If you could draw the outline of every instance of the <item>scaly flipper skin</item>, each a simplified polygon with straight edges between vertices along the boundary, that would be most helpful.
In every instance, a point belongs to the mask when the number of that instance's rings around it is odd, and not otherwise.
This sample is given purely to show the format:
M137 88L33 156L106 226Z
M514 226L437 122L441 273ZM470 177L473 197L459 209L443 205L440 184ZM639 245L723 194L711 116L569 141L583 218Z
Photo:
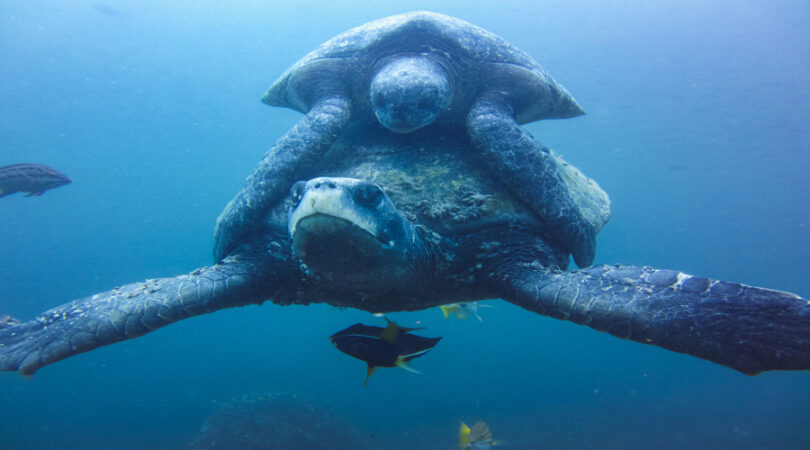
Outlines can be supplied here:
M198 269L189 274L134 283L70 302L50 310L30 321L6 328L0 328L0 371L19 371L28 377L41 367L68 357L106 345L140 336L180 320L226 308L260 303L266 298L262 287L273 281L270 271L272 258L267 251L247 251L227 258L217 265Z
M546 230L552 238L570 252L579 267L587 267L591 265L595 256L596 247L595 236L609 217L609 203L605 194L598 188L581 191L590 193L593 198L585 199L588 205L578 204L570 193L566 179L549 150L539 145L515 120L510 108L505 101L495 98L481 98L471 108L467 121L468 129L473 142L482 153L497 179L502 180L513 193L539 215L546 225ZM591 205L604 212L595 214L599 219L588 221L583 213Z
M810 370L810 301L790 293L687 275L677 271L631 266L599 266L574 272L528 271L526 267L516 268L507 279L502 279L505 299L528 310L585 325L627 339L693 355L732 368L748 375L754 375L771 370Z
M251 232L261 223L261 219L269 207L278 202L285 196L295 181L311 178L314 174L307 173L307 167L316 167L318 161L345 129L350 117L351 103L348 98L338 95L332 95L318 100L304 117L268 151L263 159L246 181L245 187L228 204L218 218L215 230L214 259L219 261L232 250L233 246Z

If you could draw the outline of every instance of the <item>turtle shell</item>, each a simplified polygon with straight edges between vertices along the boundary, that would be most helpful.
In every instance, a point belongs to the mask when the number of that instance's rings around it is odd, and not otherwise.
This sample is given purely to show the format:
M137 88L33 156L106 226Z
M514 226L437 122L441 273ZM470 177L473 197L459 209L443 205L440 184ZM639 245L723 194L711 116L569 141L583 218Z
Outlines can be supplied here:
M370 110L369 87L374 74L387 62L402 55L413 56L424 55L439 63L446 72L453 86L454 100L442 116L441 121L464 121L473 101L484 91L495 92L507 98L518 123L522 124L544 119L575 117L584 113L573 97L528 55L494 34L461 20L436 13L419 11L387 17L354 28L327 41L293 65L271 86L261 100L268 105L291 108L304 113L308 112L314 101L333 90L344 90L350 97L356 110Z

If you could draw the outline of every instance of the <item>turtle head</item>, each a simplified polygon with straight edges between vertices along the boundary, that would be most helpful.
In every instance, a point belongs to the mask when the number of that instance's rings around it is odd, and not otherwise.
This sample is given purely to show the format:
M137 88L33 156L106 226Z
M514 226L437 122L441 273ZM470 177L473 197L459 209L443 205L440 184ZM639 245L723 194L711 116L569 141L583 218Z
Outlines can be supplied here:
M409 133L430 124L449 106L453 99L453 90L448 74L438 62L426 56L402 56L390 59L378 70L371 81L370 90L371 103L375 114L380 123L395 133Z
M296 256L305 264L307 271L329 284L330 288L369 292L405 289L426 277L429 269L428 251L415 226L403 216L380 188L370 182L349 178L322 177L296 183L291 190L293 207L288 216L288 229Z

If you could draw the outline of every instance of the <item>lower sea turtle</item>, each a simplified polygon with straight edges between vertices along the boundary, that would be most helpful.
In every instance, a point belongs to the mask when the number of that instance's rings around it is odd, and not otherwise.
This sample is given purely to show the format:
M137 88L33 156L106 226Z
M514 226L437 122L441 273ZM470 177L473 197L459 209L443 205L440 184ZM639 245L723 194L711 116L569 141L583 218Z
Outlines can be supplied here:
M609 201L598 190L571 190L569 167L558 157L540 146L520 125L542 119L574 117L585 113L568 92L528 55L494 34L458 19L430 12L414 12L375 20L334 37L298 61L272 85L262 99L266 104L303 111L307 115L272 147L236 197L221 214L216 227L214 253L216 261L225 256L283 196L292 182L317 176L318 161L350 124L364 123L370 126L384 126L389 133L410 133L426 128L441 136L440 130L465 129L472 141L467 157L477 158L490 174L533 210L546 233L570 253L581 268L591 265L595 252L595 237L609 216Z
M374 312L417 310L443 304L501 298L533 312L567 320L621 337L697 356L751 375L768 370L810 370L810 301L793 294L693 276L676 271L632 266L605 265L567 272L569 252L557 243L553 234L543 232L541 220L507 188L493 180L488 170L464 157L472 143L463 129L443 140L427 133L394 134L357 127L347 130L343 138L330 148L321 164L328 169L317 177L287 186L288 194L268 211L219 263L183 275L134 283L64 304L21 324L10 321L0 329L0 370L32 374L45 365L101 346L140 336L177 321L231 307L263 303L304 304L320 302Z

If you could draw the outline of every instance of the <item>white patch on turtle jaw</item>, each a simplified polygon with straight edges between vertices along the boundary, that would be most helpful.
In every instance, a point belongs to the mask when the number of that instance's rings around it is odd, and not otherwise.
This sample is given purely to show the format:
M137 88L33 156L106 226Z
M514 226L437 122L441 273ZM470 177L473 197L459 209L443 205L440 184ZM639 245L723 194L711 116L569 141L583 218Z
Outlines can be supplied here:
M303 219L317 215L329 216L345 220L366 231L374 237L378 237L378 227L376 223L368 218L361 215L354 208L346 206L354 204L351 198L345 198L350 195L347 189L332 189L327 191L307 190L299 204L291 214L288 223L289 236L294 237L300 223ZM326 226L327 221L308 221L316 227ZM318 231L313 228L308 231ZM328 221L332 223L337 223L337 221Z
M310 241L317 236L325 237L329 239L345 239L353 245L351 246L365 256L379 255L380 250L389 248L367 230L356 225L345 219L318 213L300 219L296 228L296 234L291 235L294 253L303 261L307 262L307 249ZM341 237L335 237L333 233L341 233Z

